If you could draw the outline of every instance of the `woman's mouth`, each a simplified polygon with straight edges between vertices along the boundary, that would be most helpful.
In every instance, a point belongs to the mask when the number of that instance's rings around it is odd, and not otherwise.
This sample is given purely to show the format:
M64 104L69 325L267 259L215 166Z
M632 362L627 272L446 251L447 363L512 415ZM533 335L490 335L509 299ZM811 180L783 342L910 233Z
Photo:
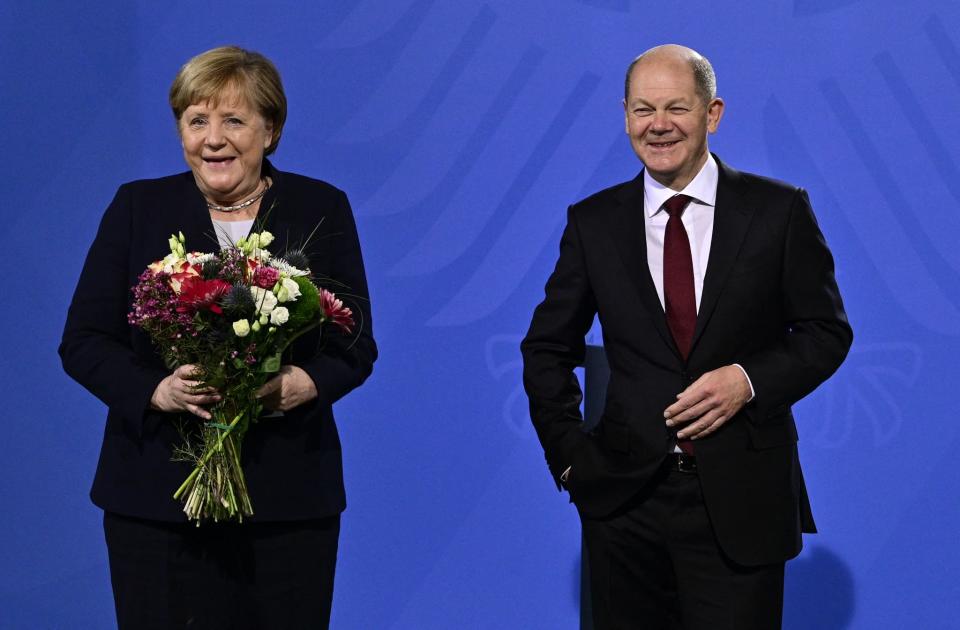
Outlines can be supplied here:
M229 167L235 159L234 157L204 157L203 160L207 166L216 169L224 169Z

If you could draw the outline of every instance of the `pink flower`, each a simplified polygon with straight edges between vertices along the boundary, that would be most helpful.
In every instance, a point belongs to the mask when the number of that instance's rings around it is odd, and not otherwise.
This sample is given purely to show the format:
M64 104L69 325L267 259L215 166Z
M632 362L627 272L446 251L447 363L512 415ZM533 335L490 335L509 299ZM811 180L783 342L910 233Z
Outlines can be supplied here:
M260 266L255 269L253 273L253 284L264 289L270 289L277 283L280 274L278 270L272 267Z
M342 301L335 296L335 294L325 289L320 289L319 297L321 307L325 320L331 321L346 333L350 333L354 324L353 315L351 309L345 306Z
M170 276L170 284L174 291L179 293L182 289L183 282L188 278L199 276L199 269L193 265L185 261L179 261L173 265L173 271Z
M222 314L222 309L216 302L222 298L231 288L230 283L218 279L206 280L198 276L190 276L182 281L179 297L179 305L176 310L180 312L195 312L202 309L207 309L217 314Z

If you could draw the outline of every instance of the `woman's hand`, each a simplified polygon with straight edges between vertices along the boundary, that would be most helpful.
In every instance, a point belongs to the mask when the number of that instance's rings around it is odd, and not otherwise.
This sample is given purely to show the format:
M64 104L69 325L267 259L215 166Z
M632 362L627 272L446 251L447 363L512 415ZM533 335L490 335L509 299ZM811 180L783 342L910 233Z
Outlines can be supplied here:
M319 396L316 387L311 377L302 368L288 365L282 367L277 375L266 383L258 390L257 394L265 408L274 410L287 411L312 400Z
M218 402L221 398L218 392L210 387L200 387L200 382L196 380L196 365L182 365L161 381L152 395L150 402L152 408L165 412L187 411L206 420L212 419L211 414L201 405L208 405Z

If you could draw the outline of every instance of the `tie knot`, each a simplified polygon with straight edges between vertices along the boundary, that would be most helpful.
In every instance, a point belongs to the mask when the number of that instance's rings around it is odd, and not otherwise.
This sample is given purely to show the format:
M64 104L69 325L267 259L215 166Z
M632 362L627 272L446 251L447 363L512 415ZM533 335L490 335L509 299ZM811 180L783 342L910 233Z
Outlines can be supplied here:
M678 194L664 202L663 207L668 215L680 217L691 199L690 195Z

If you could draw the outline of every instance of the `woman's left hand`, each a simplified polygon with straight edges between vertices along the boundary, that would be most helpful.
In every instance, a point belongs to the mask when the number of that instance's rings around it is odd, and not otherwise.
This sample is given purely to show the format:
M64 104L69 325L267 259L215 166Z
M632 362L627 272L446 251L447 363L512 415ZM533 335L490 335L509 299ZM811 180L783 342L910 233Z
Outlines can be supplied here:
M312 400L319 396L316 387L311 377L302 369L295 366L287 365L280 368L278 375L271 379L258 390L257 394L266 409L287 411Z

